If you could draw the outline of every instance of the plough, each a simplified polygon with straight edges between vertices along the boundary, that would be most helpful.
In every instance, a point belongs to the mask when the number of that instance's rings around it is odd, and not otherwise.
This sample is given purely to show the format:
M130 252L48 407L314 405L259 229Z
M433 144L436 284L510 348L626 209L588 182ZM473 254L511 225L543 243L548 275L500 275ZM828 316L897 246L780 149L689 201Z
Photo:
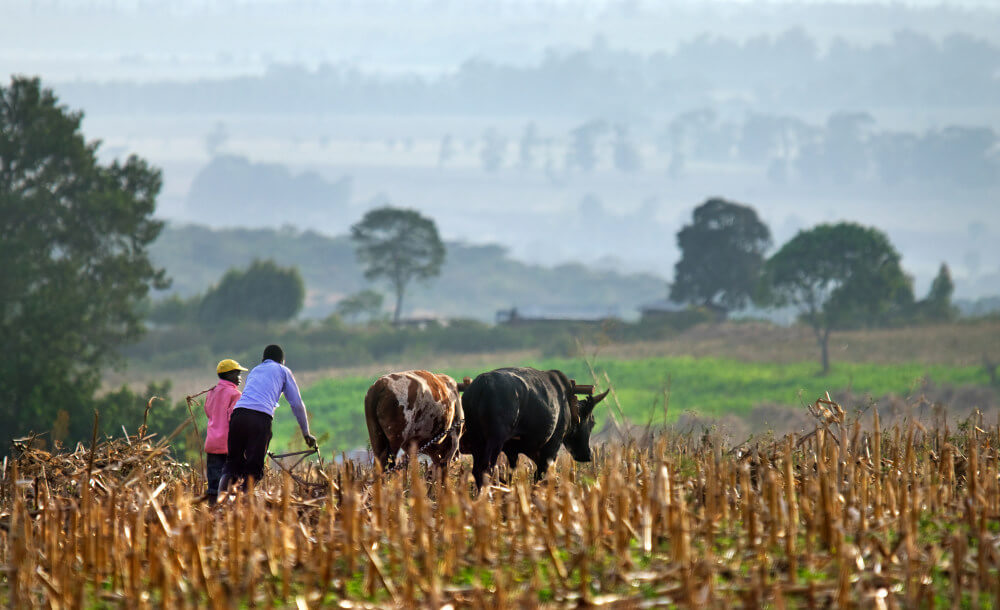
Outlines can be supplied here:
M308 481L297 475L294 471L305 459L315 454L320 458L318 446L311 449L280 454L275 454L271 452L267 453L268 457L282 470L288 473L291 478L296 482L306 487L319 488L326 488L330 487L330 481L328 480L317 482ZM294 457L295 456L302 456L288 467L281 460L284 458ZM322 469L318 470L322 475Z

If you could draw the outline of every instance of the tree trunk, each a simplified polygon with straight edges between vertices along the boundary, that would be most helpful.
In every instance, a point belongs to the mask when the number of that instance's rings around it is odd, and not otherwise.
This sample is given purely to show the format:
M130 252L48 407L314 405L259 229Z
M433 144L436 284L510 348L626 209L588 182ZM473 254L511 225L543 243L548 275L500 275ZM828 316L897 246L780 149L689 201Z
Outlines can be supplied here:
M828 374L830 369L829 361L828 346L830 332L829 329L825 329L819 336L819 340L821 351L821 355L822 373L824 376Z
M728 310L724 307L717 304L710 298L704 302L703 307L712 314L717 322L724 322L728 317Z
M998 375L997 371L998 367L998 363L994 362L987 354L983 354L983 367L989 377L991 386L995 386L1000 385L1000 380L998 380Z
M396 300L393 321L394 325L398 326L400 321L402 308L404 289L403 285L398 284L395 286Z

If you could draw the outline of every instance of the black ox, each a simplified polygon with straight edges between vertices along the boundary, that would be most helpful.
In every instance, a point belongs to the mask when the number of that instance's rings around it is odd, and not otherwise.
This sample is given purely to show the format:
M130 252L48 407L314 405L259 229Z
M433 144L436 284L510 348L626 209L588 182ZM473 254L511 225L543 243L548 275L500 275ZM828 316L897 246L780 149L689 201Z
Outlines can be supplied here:
M558 452L560 445L564 445L576 461L585 462L591 461L590 436L594 424L593 409L609 392L577 400L571 380L559 370L542 371L531 368L502 368L479 375L469 385L462 398L466 421L466 430L461 440L460 452L473 455L473 474L478 487L482 488L485 473L494 468L501 452L505 454L512 470L516 465L519 454L524 454L536 464L535 481L541 480Z

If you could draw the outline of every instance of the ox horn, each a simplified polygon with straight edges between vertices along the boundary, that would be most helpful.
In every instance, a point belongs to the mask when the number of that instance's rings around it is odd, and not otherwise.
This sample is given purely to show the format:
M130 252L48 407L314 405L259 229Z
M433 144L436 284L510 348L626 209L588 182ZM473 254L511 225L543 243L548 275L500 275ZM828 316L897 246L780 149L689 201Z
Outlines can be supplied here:
M592 395L587 396L582 402L580 412L582 417L587 417L592 413L597 404L603 400L606 397L610 390L610 389L596 396Z

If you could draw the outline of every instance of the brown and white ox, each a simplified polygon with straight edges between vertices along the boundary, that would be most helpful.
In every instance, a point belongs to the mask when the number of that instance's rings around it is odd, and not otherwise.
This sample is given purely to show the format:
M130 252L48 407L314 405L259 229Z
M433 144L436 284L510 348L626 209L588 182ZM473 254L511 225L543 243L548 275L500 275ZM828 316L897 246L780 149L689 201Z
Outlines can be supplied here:
M365 398L365 412L371 446L376 460L383 470L391 468L400 449L408 451L411 445L431 458L443 477L447 466L457 453L463 428L464 416L461 399L456 382L451 376L435 374L422 369L388 374L377 379L369 389Z

